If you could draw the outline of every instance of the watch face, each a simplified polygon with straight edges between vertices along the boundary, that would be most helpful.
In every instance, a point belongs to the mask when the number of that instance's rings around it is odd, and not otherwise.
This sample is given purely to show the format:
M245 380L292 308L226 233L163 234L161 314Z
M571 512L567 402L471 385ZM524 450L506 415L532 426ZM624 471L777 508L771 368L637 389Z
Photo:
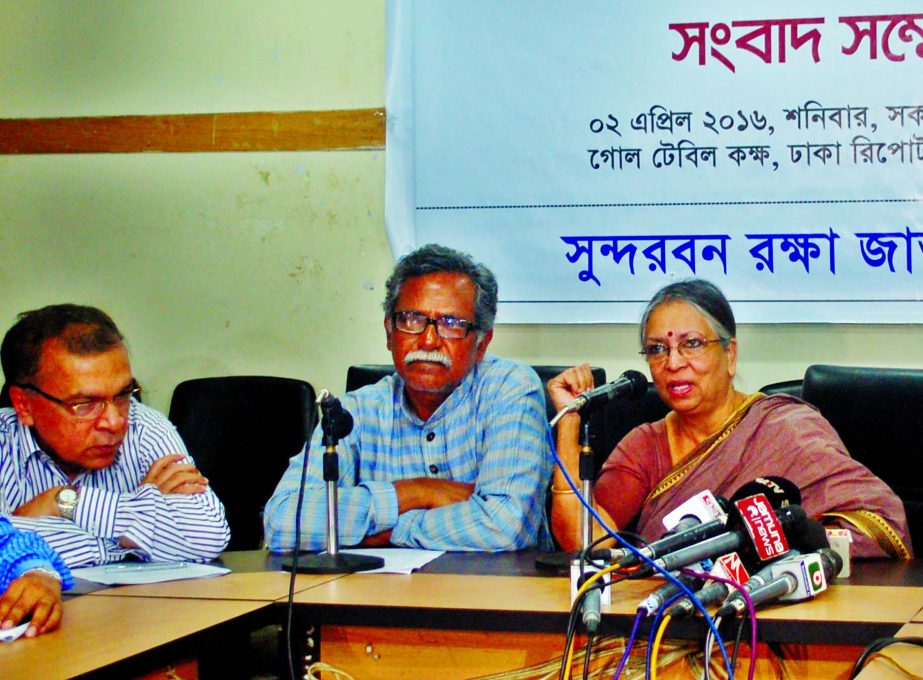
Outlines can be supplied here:
M77 499L77 492L73 488L67 487L60 490L58 494L58 498L59 502L67 504L76 503Z

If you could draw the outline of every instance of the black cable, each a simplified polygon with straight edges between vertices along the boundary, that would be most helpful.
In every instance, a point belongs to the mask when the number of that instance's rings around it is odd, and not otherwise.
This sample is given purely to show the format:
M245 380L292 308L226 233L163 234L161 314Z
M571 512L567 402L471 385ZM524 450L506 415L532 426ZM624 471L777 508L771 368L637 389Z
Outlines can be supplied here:
M738 662L738 657L744 628L744 624L750 621L749 616L743 616L736 619L737 623L737 630L734 641L734 648L731 659L731 668L736 670Z
M576 623L578 616L578 612L581 610L585 593L575 598L570 612L566 634L564 651L559 671L558 680L564 680L568 654L568 651L572 645L576 630Z
M590 662L593 642L595 637L595 633L589 632L587 638L587 642L583 670L583 680L589 680Z
M854 680L868 662L871 656L881 651L892 644L903 643L919 646L923 646L923 637L891 637L879 638L868 645L857 660L848 679Z
M295 541L287 600L285 634L287 663L289 674L289 680L297 680L294 667L292 640L292 632L295 584L300 550L301 528L301 513L305 491L310 439L315 425L315 416L313 408L307 413L306 430L306 441L304 449L304 455L298 496L296 504L295 527Z

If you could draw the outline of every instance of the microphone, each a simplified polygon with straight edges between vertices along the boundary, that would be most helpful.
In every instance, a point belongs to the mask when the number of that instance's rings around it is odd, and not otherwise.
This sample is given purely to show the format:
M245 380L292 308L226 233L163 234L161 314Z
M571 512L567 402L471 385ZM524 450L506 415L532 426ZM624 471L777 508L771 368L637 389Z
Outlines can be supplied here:
M588 634L595 634L601 619L601 590L595 584L584 594L582 608L582 621Z
M709 573L713 576L720 576L736 584L746 583L750 578L738 553L734 552L717 558ZM704 606L720 603L728 596L731 588L724 582L715 580L709 582L694 594L695 599ZM677 601L667 612L672 618L681 618L689 615L697 610L690 598L686 596Z
M766 496L773 508L777 509L791 504L800 505L802 499L799 487L786 478L775 476L761 476L741 486L731 498L732 502L745 497L762 493Z
M653 559L687 546L692 545L723 532L726 524L727 514L723 506L727 506L727 501L714 496L710 491L706 490L685 501L662 520L671 530L660 539L638 549L640 555L649 559ZM644 560L635 553L626 549L613 549L610 554L611 560L623 567L635 566Z
M645 616L652 616L668 601L683 591L681 587L673 581L670 581L650 594L640 602L637 608L639 612L643 612ZM703 582L700 578L682 573L674 575L677 580L689 589L694 591L702 586Z
M802 506L794 505L780 508L778 514L773 512L765 496L759 495L737 501L737 517L744 528L724 533L667 554L655 560L656 564L666 571L675 571L691 564L737 551L758 563L768 562L787 553L789 549L786 534L798 530L798 526L807 521L807 516ZM630 578L649 577L655 571L651 566L634 572Z
M822 548L815 553L783 559L768 565L769 578L764 584L749 591L750 598L754 606L777 600L781 602L795 602L813 598L826 589L829 580L835 576L842 567L842 559L837 552L829 548ZM736 616L748 609L743 595L735 592L721 607L715 615L721 617Z
M579 396L564 407L555 418L558 418L567 413L583 410L585 408L594 408L616 398L635 399L641 396L646 392L648 382L646 377L638 371L628 369L616 380L590 390Z
M327 393L321 398L320 406L322 415L321 420L322 431L324 436L323 441L325 445L335 445L338 440L348 435L353 427L353 417L342 405L340 400Z

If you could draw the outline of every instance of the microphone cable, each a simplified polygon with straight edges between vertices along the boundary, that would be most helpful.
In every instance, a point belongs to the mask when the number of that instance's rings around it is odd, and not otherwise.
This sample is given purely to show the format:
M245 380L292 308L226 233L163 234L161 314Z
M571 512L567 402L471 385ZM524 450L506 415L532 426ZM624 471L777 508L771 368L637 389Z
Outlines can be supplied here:
M290 680L297 680L294 667L292 633L295 585L301 542L301 516L305 491L309 452L311 439L316 422L316 411L322 400L331 394L326 389L322 389L314 402L314 408L307 413L306 430L306 440L298 495L296 503L295 526L295 540L292 569L290 574L286 608L285 631L285 651Z
M586 507L591 517L597 521L602 528L624 548L635 554L641 561L669 580L677 584L684 594L688 596L696 607L702 614L708 626L715 634L725 664L732 675L733 671L722 639L715 626L714 620L705 608L696 600L691 590L673 577L670 573L642 554L625 540L605 522L589 501L582 494L567 470L559 456L549 426L546 430L546 439L556 464L561 470L568 485L582 504ZM614 565L595 574L583 584L582 588L588 588L587 584L605 573L617 570L618 565ZM566 668L566 674L563 680L569 680L569 663ZM572 644L570 654L565 654L565 660L572 656Z
M909 636L905 637L886 637L875 640L867 646L855 663L848 680L854 680L868 663L872 656L880 653L888 646L899 643L903 643L918 646L923 646L923 637ZM896 665L900 665L890 658L886 657L890 661Z

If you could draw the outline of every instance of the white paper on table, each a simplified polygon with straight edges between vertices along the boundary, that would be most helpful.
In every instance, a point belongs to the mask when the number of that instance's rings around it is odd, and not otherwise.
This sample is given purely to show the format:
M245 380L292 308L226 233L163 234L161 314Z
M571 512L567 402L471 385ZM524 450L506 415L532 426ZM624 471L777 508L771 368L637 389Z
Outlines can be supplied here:
M0 630L0 643L12 642L24 634L31 623L27 622L6 630Z
M343 550L344 553L365 555L381 557L385 560L384 566L380 568L361 572L365 574L378 573L395 573L408 574L417 569L421 568L444 553L444 551L402 548L386 548L382 549L364 548L349 548Z
M108 585L148 584L176 580L210 577L229 573L230 569L211 565L182 562L154 562L150 563L130 562L72 569L71 573L76 578Z

